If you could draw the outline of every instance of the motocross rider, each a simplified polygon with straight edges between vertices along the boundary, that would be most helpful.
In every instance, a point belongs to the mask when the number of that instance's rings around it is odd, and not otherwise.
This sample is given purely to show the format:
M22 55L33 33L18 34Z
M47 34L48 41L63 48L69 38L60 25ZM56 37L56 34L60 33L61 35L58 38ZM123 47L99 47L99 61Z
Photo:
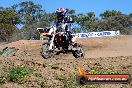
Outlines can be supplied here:
M60 37L63 32L67 32L67 35L71 44L72 40L72 38L71 31L72 27L71 29L71 23L69 23L67 22L68 16L66 18L65 16L68 10L64 8L58 8L56 11L56 19L57 17L56 22L56 28L57 28L61 27L62 29L62 30L58 32L58 33ZM53 29L52 27L49 31L49 33L45 33L41 35L48 36L46 35L51 35L54 30ZM64 24L63 25L63 23L64 23Z
M57 26L60 26L58 25L62 23L65 16L68 10L64 8L58 8L56 11L57 18L56 23Z
M72 43L72 34L71 36L72 30L72 29L71 25L72 27L71 23L68 22L69 18L69 16L65 16L68 11L68 9L63 8L59 8L56 10L57 18L57 23L56 24L58 28L61 24L62 31L61 29L62 34L64 31L67 35L69 39L69 42Z
M64 18L67 11L66 9L62 8L58 8L56 11L56 27L57 27L62 23ZM51 35L52 31L53 33L53 29L52 27L49 31L49 33L42 33L43 36Z

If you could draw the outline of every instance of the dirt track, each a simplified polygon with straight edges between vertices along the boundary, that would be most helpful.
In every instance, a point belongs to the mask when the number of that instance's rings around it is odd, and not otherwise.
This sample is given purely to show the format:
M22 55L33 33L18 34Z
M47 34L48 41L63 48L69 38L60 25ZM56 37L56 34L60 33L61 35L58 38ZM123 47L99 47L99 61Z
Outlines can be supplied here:
M40 54L40 52L41 44L46 41L34 40L22 40L3 45L0 45L0 48L3 48L7 46L10 47L15 47L19 49L13 56L11 55L8 57L0 57L2 64L0 64L1 67L0 68L2 69L6 67L15 66L19 64L23 64L22 65L34 67L34 68L39 70L42 75L47 79L48 85L52 85L49 87L54 88L63 88L63 83L58 80L54 79L57 74L64 74L67 76L72 74L73 76L75 73L76 67L80 65L84 65L84 68L89 68L87 67L89 63L89 62L94 64L95 63L99 63L100 65L105 67L106 66L110 65L114 66L115 70L117 70L121 73L127 73L132 74L132 36L115 36L117 37L98 38L76 39L78 40L76 42L80 43L83 45L86 52L84 53L86 54L84 59L82 60L75 59L72 55L73 54L59 54L61 55L54 57L56 58L48 59L43 59ZM119 84L121 85L108 84L104 84L106 85L101 85L101 88L132 88L132 84L127 85ZM12 88L30 88L32 84L33 86L34 84L34 88L36 88L37 85L33 83L33 79L31 84L29 84L21 86L16 84L8 83L7 82L4 86L8 87L12 86ZM52 64L58 64L59 68L60 69L51 69L50 65ZM129 66L128 68L124 69L125 66ZM9 63L7 64L4 63Z

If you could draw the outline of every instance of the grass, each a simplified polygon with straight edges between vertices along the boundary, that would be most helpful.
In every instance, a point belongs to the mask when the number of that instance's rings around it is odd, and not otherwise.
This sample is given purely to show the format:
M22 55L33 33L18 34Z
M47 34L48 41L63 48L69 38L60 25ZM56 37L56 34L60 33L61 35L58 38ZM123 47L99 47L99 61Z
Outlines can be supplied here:
M68 76L70 77L66 79L64 83L64 88L77 88L77 84L75 78L75 76Z
M113 66L111 65L110 65L106 67L107 66L104 67L99 64L100 63L96 63L94 64L90 63L89 67L90 69L86 71L88 74L119 74L119 72L115 70Z
M58 74L60 75L56 75L56 79L62 81L63 81L67 78L62 74Z
M38 69L34 70L34 71L33 75L38 78L36 80L38 86L40 86L37 88L49 88L49 86L47 84L46 78L44 78L40 71Z
M99 85L95 85L94 83L94 85L92 84L81 85L77 84L76 79L76 77L74 76L70 76L65 80L64 84L64 88L99 88Z
M0 50L0 55L2 55L4 53L3 50Z
M27 67L20 66L16 66L14 67L13 67L7 70L7 72L5 72L1 75L0 76L0 86L1 84L0 88L1 88L2 85L7 82L12 82L20 84L24 84L30 82L28 81L32 82L32 80L30 80L30 78L31 76L35 76L36 77L36 81L33 82L36 82L38 86L38 88L49 88L49 86L48 86L46 81L45 78L43 78L42 74L38 72L38 69L37 72L31 68ZM29 75L32 73L33 75Z
M97 64L91 64L90 62L89 70L85 71L89 74L120 74L116 71L115 71L113 66L111 65L110 65L106 67L102 67L101 65ZM75 76L70 76L69 78L65 80L64 84L64 88L100 88L100 85L98 84L91 84L81 85L77 84ZM60 75L58 78L61 79L62 79Z
M17 66L15 67L10 69L8 75L10 79L10 81L15 82L20 84L26 82L30 73L32 73L32 69L27 67Z
M57 64L49 64L49 66L53 69L59 69L59 65Z
M33 74L37 77L43 77L42 74L41 74L37 72Z
M49 88L49 86L48 86L46 81L44 80L37 80L37 84L40 85L40 88Z
M2 75L0 77L0 84L3 84L7 81L6 76Z
M0 84L3 84L7 82L13 82L21 84L21 83L25 83L27 80L29 75L32 71L32 69L27 67L17 66L12 68L11 67L8 71L4 71L6 72L0 74Z

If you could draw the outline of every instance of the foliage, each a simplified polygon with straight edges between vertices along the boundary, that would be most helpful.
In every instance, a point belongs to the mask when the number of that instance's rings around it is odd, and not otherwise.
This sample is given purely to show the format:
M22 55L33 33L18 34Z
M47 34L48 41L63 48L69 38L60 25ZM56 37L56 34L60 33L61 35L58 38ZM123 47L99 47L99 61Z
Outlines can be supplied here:
M11 9L17 12L20 16L20 24L22 25L21 32L22 30L21 34L21 38L22 37L25 39L32 39L32 37L35 39L39 39L38 35L39 35L38 31L36 29L39 27L44 27L49 26L50 23L48 19L49 19L48 14L44 11L46 10L42 10L42 6L38 4L33 3L35 2L29 1L24 1L26 2L21 2L18 4L16 4L12 6L11 5Z
M16 25L18 25L20 21L20 15L14 11L13 11L9 8L1 8L0 11L0 40L8 41L9 37L12 35L15 30L17 30Z
M10 10L12 9L6 8L4 8L0 10L0 24L3 24L1 23L6 24L15 25L19 24L20 19L18 18L20 18L19 14L14 11Z
M94 12L90 12L85 15L83 14L78 14L76 20L78 21L76 21L83 29L91 31L93 30L93 25L96 24L94 23L98 21L97 16L96 18Z
M115 31L120 30L122 34L131 34L132 19L131 14L127 15L126 14L122 14L120 11L112 10L106 10L105 12L100 14L101 19L99 19L99 18L95 16L94 12L90 12L85 15L83 14L78 14L76 20L77 24L78 24L84 29L90 31Z
M3 54L3 50L0 50L0 55L2 55Z
M100 17L103 19L107 18L111 18L115 16L118 16L122 14L120 11L112 10L106 10L105 12L100 14Z
M30 68L20 66L16 66L16 67L10 69L9 71L9 75L10 81L19 83L23 83L27 81L28 76L32 71L32 69Z
M1 73L0 76L0 84L4 84L3 83L11 81L12 82L21 83L25 83L27 80L29 75L32 71L32 69L27 67L17 66L12 68L11 67L8 71L4 71L4 73Z
M12 36L15 31L20 31L13 25L9 24L5 24L1 23L0 26L0 40L7 41L9 41L10 36Z
M44 9L43 11L41 4L37 4L32 1L22 1L21 3L15 4L8 8L0 7L0 40L5 41L24 39L30 39L34 38L35 39L39 39L39 33L36 29L39 27L46 28L44 27L48 27L56 23L56 16L55 11L51 13L47 13ZM128 14L128 15L116 10L107 10L99 15L101 17L97 17L94 12L89 12L85 14L82 13L76 14L76 11L73 9L66 8L68 9L68 15L72 15L74 20L75 20L76 27L72 27L74 28L74 32L78 32L97 31L113 31L120 30L122 34L132 34L132 13ZM19 25L21 30L18 30L18 27Z
M43 6L35 4L31 1L24 1L26 2L21 2L18 4L13 5L12 8L14 10L18 13L20 14L21 23L24 24L30 24L34 22L40 20L38 18L42 15L40 14L44 12L42 10L41 12L41 7Z

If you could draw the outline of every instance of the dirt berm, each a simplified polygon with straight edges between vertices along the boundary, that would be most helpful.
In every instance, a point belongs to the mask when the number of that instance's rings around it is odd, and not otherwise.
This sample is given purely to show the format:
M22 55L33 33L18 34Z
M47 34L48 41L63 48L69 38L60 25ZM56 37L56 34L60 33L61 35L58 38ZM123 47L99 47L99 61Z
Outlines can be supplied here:
M13 66L21 65L28 66L34 68L37 72L37 73L41 74L42 77L40 78L44 78L46 80L46 84L44 85L48 85L48 88L64 88L64 84L66 84L62 81L57 79L57 76L61 74L62 74L66 77L68 77L71 75L75 75L76 71L76 67L80 66L80 65L85 67L83 68L89 69L89 65L95 64L99 63L102 67L113 66L115 70L122 74L131 74L132 76L132 36L125 36L121 35L123 36L108 37L98 38L93 38L77 39L77 41L75 42L82 44L85 51L85 58L83 59L77 59L72 56L72 54L61 54L50 59L45 59L41 57L40 52L41 44L46 41L40 40L21 40L14 42L8 44L0 45L0 49L2 49L6 47L15 47L20 50L6 57L0 57L0 67L1 71L5 68L9 68ZM19 84L10 82L8 82L2 85L1 84L2 88L41 88L43 87L38 84L37 83L38 79L34 76L32 76L32 74L27 83L23 84ZM132 83L128 84L101 84L97 86L96 85L92 87L86 87L82 86L82 88L128 88L132 88ZM70 87L68 88L72 88L74 87Z

